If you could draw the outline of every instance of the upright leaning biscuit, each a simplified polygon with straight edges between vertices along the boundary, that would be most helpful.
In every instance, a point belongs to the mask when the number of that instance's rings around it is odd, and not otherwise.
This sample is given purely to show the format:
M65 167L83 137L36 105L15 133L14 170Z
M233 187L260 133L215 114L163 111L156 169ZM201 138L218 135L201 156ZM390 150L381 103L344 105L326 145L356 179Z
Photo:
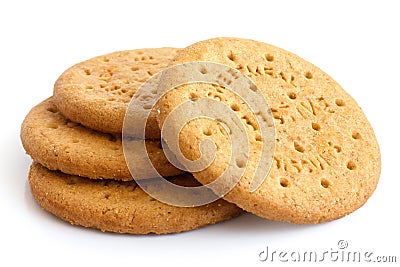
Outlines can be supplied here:
M208 225L213 224L236 217L243 212L240 208L223 200L219 200L205 206L190 208L175 207L159 202L148 195L133 182L126 182L107 180L93 180L49 170L37 163L33 163L30 170L29 179L32 194L36 200L43 208L64 220L74 224L95 228L105 231L121 233L142 234L154 233L159 234L173 233L191 230ZM187 173L186 176L176 177L170 181L185 186L195 186L199 184Z
M170 92L158 103L160 128L169 114L183 102L194 101L199 98L210 98L225 104L236 113L245 126L249 141L250 152L247 160L231 154L227 130L217 122L200 118L186 123L179 134L179 145L182 152L189 160L196 160L201 156L199 145L204 139L212 139L216 145L216 156L211 165L203 171L193 173L195 178L205 185L218 178L225 169L230 156L237 157L236 161L237 169L245 168L245 172L237 186L223 198L252 213L269 219L297 223L319 223L339 218L350 213L363 205L375 190L380 174L380 151L372 128L360 107L334 80L316 66L289 52L271 45L251 40L231 38L217 38L200 42L183 49L174 59L172 65L198 61L207 61L225 64L239 71L251 79L261 92L270 108L264 110L265 114L271 111L275 126L276 149L271 170L261 186L255 192L250 192L249 187L256 169L261 152L262 136L255 116L243 100L221 86L205 84L193 84L181 86ZM229 84L231 79L236 79L232 73L221 73L225 83ZM179 130L181 125L170 125L172 129ZM203 69L201 73L206 76L211 70ZM165 140L170 147L173 140Z
M53 99L49 98L33 108L26 117L21 128L21 138L23 146L29 155L36 161L52 170L60 170L64 173L92 178L101 178L123 180L132 180L129 170L125 161L120 135L115 135L103 133L88 129L77 123L72 122L61 114L53 103ZM184 173L169 163L165 156L161 147L160 141L154 141L146 140L148 155L156 170L163 176L172 176ZM142 162L135 162L136 166L141 166Z
M154 48L152 49L142 49L116 52L93 58L75 65L70 68L63 73L56 82L54 88L54 102L63 115L72 120L92 129L109 133L121 133L126 109L137 88L154 74L165 68L178 51L178 48ZM149 119L146 129L146 137L152 139L159 139L160 135L154 112Z

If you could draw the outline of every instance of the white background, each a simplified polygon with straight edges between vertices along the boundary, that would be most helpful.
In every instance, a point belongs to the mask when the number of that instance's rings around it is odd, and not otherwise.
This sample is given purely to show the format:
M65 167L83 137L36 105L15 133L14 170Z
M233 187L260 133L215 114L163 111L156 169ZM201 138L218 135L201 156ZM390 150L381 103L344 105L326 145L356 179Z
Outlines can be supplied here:
M264 249L296 251L337 249L337 242L342 239L348 241L350 251L371 251L378 255L395 255L400 262L399 241L399 141L398 122L400 94L399 11L395 1L226 1L136 1L36 1L2 1L0 5L1 150L0 221L0 266L22 263L34 266L111 266L176 265L234 264L268 266L271 262L259 262L258 255ZM269 221L249 214L228 222L185 233L161 236L142 236L107 234L70 225L43 211L33 200L26 182L30 158L24 154L19 138L20 124L30 108L51 95L54 82L67 67L91 57L118 50L148 47L174 46L183 47L200 40L219 36L250 38L274 44L291 51L314 63L336 79L360 104L375 129L382 153L382 174L377 190L364 207L345 218L321 225L301 226ZM395 264L379 264L391 267Z

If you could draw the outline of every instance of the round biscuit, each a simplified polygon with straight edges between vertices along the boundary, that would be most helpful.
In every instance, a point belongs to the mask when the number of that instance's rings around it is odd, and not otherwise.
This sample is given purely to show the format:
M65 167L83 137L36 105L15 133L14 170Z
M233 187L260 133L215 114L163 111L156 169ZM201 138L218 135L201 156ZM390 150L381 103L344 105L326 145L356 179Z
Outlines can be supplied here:
M37 163L32 163L29 175L29 182L31 190L33 196L43 209L72 224L99 229L104 232L128 233L133 234L147 234L151 233L160 234L174 233L191 230L231 219L240 215L243 211L236 206L221 199L217 201L204 206L191 208L175 207L159 202L148 195L137 186L133 181L93 180L65 174L58 171L51 171ZM195 186L199 183L189 174L172 178L172 182L185 186Z
M54 102L63 115L75 122L77 122L89 128L103 132L112 133L121 133L126 110L129 103L137 88L154 74L165 68L178 51L178 48L154 48L120 51L92 58L77 64L69 68L59 77L54 86ZM156 120L156 115L154 111L149 118L146 128L146 137L150 139L160 139L160 132Z
M21 128L21 137L22 143L26 151L33 159L51 170L60 170L64 173L98 179L133 180L126 163L120 135L116 135L98 132L87 128L64 117L53 103L53 99L49 98L33 108L26 117ZM184 173L170 164L164 154L160 141L152 140L146 140L147 151L149 158L152 162L155 169L163 176L172 176ZM134 162L140 166L141 162Z
M160 127L172 111L182 103L201 97L208 98L223 102L239 116L246 128L250 150L248 162L236 161L238 168L246 168L245 173L235 188L223 198L254 214L269 219L294 223L319 223L337 219L354 211L363 205L375 190L379 179L381 166L380 151L374 132L364 113L351 96L343 90L341 86L320 69L296 55L275 46L252 40L233 38L217 38L199 42L181 50L174 59L171 65L200 61L220 63L230 66L250 78L264 96L274 120L276 145L272 166L269 174L259 188L253 192L249 190L261 151L262 138L258 124L245 102L230 91L220 86L205 84L186 84L172 90L158 103L159 113L158 117ZM179 145L182 152L189 160L197 160L201 155L199 147L203 140L212 139L216 145L216 155L211 165L204 170L193 173L196 179L205 184L217 179L224 171L231 156L230 147L226 130L214 121L200 118L186 123L179 134ZM170 125L174 131L178 131L182 125ZM229 74L224 82L230 84ZM265 112L270 112L266 106ZM165 140L168 144L172 140Z

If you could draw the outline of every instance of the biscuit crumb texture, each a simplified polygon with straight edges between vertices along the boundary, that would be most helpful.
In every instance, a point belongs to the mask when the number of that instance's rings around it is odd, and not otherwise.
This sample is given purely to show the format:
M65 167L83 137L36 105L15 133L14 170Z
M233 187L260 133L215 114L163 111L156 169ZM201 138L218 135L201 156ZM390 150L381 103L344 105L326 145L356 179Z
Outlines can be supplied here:
M53 99L49 98L33 108L26 117L21 128L21 137L22 143L27 153L36 161L52 170L60 170L64 173L98 179L133 180L125 161L123 149L120 134L111 134L103 133L89 129L64 117L53 103ZM146 144L149 158L153 164L154 168L163 176L174 176L184 173L180 170L169 163L163 152L160 141L155 141L147 140ZM140 166L144 165L140 162L135 162Z
M187 231L234 218L240 215L243 211L235 205L221 199L217 201L204 206L192 208L185 208L170 206L154 199L141 190L134 182L127 182L108 180L92 180L76 176L69 175L56 171L51 171L39 164L34 162L31 167L29 175L29 182L32 194L35 199L43 208L58 217L72 224L99 229L104 232L139 234L163 234ZM175 177L170 181L185 186L198 186L198 182L189 174Z
M96 57L77 64L66 70L57 80L54 87L54 102L63 115L75 122L77 122L89 128L103 132L112 133L121 133L126 110L129 103L137 88L156 73L167 67L171 59L174 57L178 50L177 48L155 48L151 49L143 49L123 51L116 52ZM160 139L160 132L156 120L156 115L153 111L149 118L146 130L146 136L150 139Z
M271 112L275 129L275 141L276 147L271 170L261 186L252 194L249 189L261 152L262 136L255 116L250 111L244 100L221 86L198 84L184 85L168 93L159 103L160 114L158 116L160 128L170 112L182 103L199 98L207 98L222 102L239 116L246 129L249 140L250 152L248 159L243 159L238 155L231 155L237 158L236 163L238 168L246 168L244 175L236 187L224 196L225 199L252 213L268 219L301 224L314 224L333 220L353 212L364 204L376 188L379 178L381 166L380 150L373 130L364 114L353 98L343 90L341 86L319 68L292 53L271 45L251 40L232 38L218 38L199 42L181 50L173 60L172 65L198 61L209 61L227 65L241 72L253 81L264 97L270 109L264 112ZM179 145L182 152L188 159L195 160L201 156L199 149L200 143L206 139L210 139L217 145L216 157L210 166L202 171L194 173L195 178L205 185L214 180L225 170L231 156L230 145L227 130L215 121L201 118L188 122L180 131ZM236 77L228 73L221 76L222 84L229 85ZM200 72L206 75L208 70L204 69ZM170 126L179 130L180 125Z

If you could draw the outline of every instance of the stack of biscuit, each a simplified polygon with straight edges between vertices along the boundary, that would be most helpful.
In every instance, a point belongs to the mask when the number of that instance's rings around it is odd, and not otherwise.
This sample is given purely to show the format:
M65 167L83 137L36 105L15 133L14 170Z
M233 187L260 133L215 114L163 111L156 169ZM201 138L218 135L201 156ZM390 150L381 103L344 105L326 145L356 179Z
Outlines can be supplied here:
M148 195L137 186L132 177L125 162L121 140L122 126L126 108L136 89L151 76L166 67L179 50L174 48L159 48L117 52L87 60L68 69L59 78L55 84L54 95L33 108L26 117L22 125L21 137L24 148L34 161L30 169L29 178L32 193L37 202L46 210L71 223L117 233L145 234L150 233L163 234L190 230L236 217L243 212L237 206L221 199L205 206L190 208L172 206L159 202ZM199 184L190 174L184 173L170 164L165 157L160 144L160 132L155 120L147 129L149 139L146 143L149 156L156 169L171 181L177 184L187 186L195 186Z
M145 49L117 52L90 59L73 66L64 72L55 83L53 96L33 108L22 123L21 136L24 149L34 159L28 176L33 196L44 209L73 224L119 233L145 234L150 233L163 234L190 230L236 217L244 210L268 219L294 223L321 223L342 217L361 207L375 190L380 175L380 158L379 147L372 128L359 106L332 78L315 66L294 54L274 46L256 41L236 38L216 38L196 43L184 49L168 48ZM230 153L226 131L214 120L199 119L188 122L185 126L175 125L180 137L179 146L186 158L193 160L198 159L200 143L210 138L217 146L214 162L205 169L192 174L186 173L170 164L164 154L160 140L160 129L168 115L180 116L171 111L192 97L217 99L239 115L247 132L250 152L246 163L238 167L245 168L243 176L235 187L221 199L206 205L197 207L175 207L156 200L144 192L135 182L126 164L121 143L121 135L126 110L137 89L152 76L167 67L197 61L205 61L223 64L239 71L253 82L268 103L265 112L270 112L275 126L275 149L269 174L255 191L249 189L256 168L257 158L260 154L261 133L255 117L242 101L221 85L209 84L186 84L167 93L157 104L158 112L151 112L146 128L146 145L150 159L160 174L177 185L194 186L207 184L218 178L226 167Z

